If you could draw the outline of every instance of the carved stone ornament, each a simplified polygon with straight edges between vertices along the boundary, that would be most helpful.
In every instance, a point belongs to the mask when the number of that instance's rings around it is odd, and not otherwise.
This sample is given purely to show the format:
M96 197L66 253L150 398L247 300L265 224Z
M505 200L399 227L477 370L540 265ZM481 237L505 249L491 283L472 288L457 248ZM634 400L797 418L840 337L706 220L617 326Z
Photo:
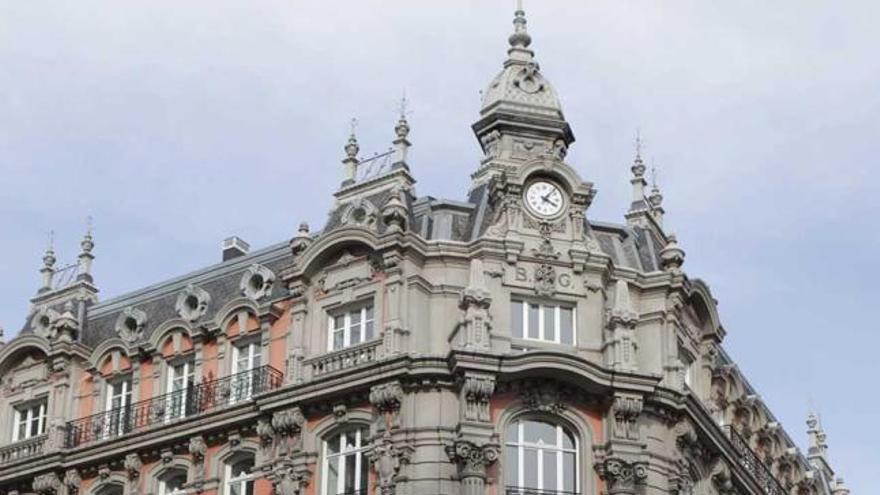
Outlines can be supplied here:
M275 462L271 467L267 477L272 482L275 495L299 495L304 492L310 481L311 473L306 466L300 466L287 459L283 459Z
M495 389L495 378L488 376L465 376L462 381L461 390L461 394L463 399L463 415L465 420L487 422L491 421L490 408L490 400Z
M720 458L718 458L712 467L710 476L712 481L712 483L720 495L734 495L736 492L732 479L730 469L726 461Z
M512 84L527 94L534 94L543 91L546 85L546 82L542 75L540 74L538 64L534 62L531 62L522 68L516 76Z
M57 474L55 473L46 473L35 476L32 483L32 488L35 493L42 495L54 495L60 493L62 489L62 483Z
M459 468L459 474L462 479L477 477L485 480L487 468L498 460L500 453L500 448L498 444L493 442L481 444L477 444L471 441L462 439L457 439L456 441L446 446L446 452L451 461L457 464Z
M394 479L398 474L402 465L409 462L411 454L411 448L398 448L392 440L390 432L386 430L383 435L375 440L368 454L372 467L376 472L379 489L377 493L380 495L393 495L395 491Z
M362 198L358 198L345 207L340 220L342 225L351 226L359 226L374 229L376 229L379 212L375 205L371 202Z
M556 292L556 281L557 277L555 268L551 265L547 264L541 264L535 269L534 278L534 289L536 293L541 296L552 297Z
M125 457L123 466L129 478L133 480L138 478L143 467L143 464L140 457L137 453L130 453Z
M639 440L638 418L642 412L643 404L643 400L641 396L626 394L619 394L614 397L612 409L614 417L614 426L613 431L615 437L632 440Z
M643 484L647 477L647 469L644 463L636 462L629 462L623 459L614 457L609 457L600 460L596 463L595 468L601 479L605 482L607 495L634 495L637 489L637 485Z
M82 479L78 470L74 468L69 468L65 473L63 483L68 489L68 493L76 493L79 489L82 483Z
M175 305L175 309L179 316L183 319L190 322L196 321L206 313L211 298L208 292L199 287L189 284L180 293L177 298Z
M526 408L533 411L545 412L557 415L566 409L565 403L568 399L564 391L559 387L548 384L544 384L541 386L525 386L521 392L521 401Z
M251 264L243 274L239 285L241 292L244 296L253 300L258 300L270 295L276 278L275 273L264 266L259 264Z
M207 452L207 445L203 436L195 436L190 438L188 445L188 450L189 452L197 462L200 462L204 459Z
M32 316L30 326L33 333L38 336L49 340L53 340L55 336L55 329L54 324L59 315L58 312L50 308L41 308Z
M277 446L276 455L281 455L289 457L301 448L302 432L302 428L306 422L306 418L299 407L294 407L276 412L274 412L271 421L271 429L275 433L274 438ZM258 429L258 434L262 437L265 432L261 433Z
M145 312L139 309L132 307L126 307L120 314L117 319L115 327L116 332L123 341L130 344L134 343L142 339L144 327L147 321L147 316Z
M398 414L403 397L403 389L399 381L395 381L373 386L370 390L369 401L375 407L378 412L383 413Z

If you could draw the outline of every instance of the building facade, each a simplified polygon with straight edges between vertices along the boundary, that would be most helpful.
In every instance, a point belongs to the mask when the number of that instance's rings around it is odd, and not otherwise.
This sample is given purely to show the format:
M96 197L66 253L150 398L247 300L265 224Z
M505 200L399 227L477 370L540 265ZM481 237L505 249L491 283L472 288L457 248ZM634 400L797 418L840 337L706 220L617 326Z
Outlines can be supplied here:
M633 495L637 494L848 495L827 462L825 435L815 417L808 418L811 447L801 452L721 346L725 334L709 286L682 271L686 253L663 227L662 194L645 181L645 165L637 152L630 170L634 197L622 223L603 223L588 216L595 189L565 159L574 137L554 90L535 61L523 11L517 11L503 68L485 90L474 132L483 150L466 200L452 201L417 196L407 154L409 125L404 114L395 125L392 151L362 161L354 134L344 146L343 175L327 224L314 233L303 223L289 241L253 252L237 237L224 242L223 263L103 302L91 274L94 244L90 233L83 239L77 263L60 268L51 247L43 257L42 280L23 329L0 350L0 494L411 495Z

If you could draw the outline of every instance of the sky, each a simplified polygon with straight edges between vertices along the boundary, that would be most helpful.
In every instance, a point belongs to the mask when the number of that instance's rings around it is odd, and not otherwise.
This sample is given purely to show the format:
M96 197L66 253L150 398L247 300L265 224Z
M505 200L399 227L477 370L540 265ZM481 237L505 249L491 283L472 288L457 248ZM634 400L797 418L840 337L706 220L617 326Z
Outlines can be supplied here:
M301 220L322 226L342 175L343 147L353 116L364 156L390 147L401 94L407 94L412 145L410 161L419 194L463 200L481 153L470 129L479 111L479 93L500 69L512 27L513 0L418 2L406 1L198 0L58 1L0 2L0 321L8 340L22 327L39 280L40 259L53 229L59 262L74 262L88 216L94 217L95 279L104 299L220 261L220 240L237 234L258 248L291 238ZM880 152L879 2L799 0L716 2L676 0L526 0L528 26L542 71L556 88L577 140L566 159L599 190L588 219L621 222L631 194L628 178L636 129L640 129L665 198L667 224L687 252L686 273L711 285L727 335L725 346L794 439L805 447L807 411L817 410L828 435L831 463L855 493L869 493L880 458L879 400L876 382L880 333L870 311L878 301L878 187L874 172Z

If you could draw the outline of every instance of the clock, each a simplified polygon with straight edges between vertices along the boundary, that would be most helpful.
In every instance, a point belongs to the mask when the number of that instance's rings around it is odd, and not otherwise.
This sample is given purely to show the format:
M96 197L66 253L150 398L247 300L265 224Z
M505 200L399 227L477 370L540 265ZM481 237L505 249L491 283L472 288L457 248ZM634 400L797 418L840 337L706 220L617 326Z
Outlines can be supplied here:
M542 217L552 217L557 215L563 210L565 203L564 196L560 187L552 182L544 180L536 180L527 187L525 194L525 202L528 208L535 214Z

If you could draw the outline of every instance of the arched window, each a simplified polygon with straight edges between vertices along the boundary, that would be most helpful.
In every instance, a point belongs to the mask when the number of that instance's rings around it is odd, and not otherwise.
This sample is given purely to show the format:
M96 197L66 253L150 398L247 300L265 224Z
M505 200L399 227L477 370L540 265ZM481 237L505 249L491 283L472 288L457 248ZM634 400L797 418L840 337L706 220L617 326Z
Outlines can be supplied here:
M162 474L159 478L158 489L158 495L182 495L186 493L185 489L183 487L187 482L187 474L185 470L181 469L171 469Z
M98 489L95 493L95 495L123 495L124 491L123 487L117 484L109 484L111 485L104 486Z
M506 430L505 443L505 459L503 467L505 473L506 495L515 495L576 494L580 491L578 469L580 456L576 438L569 429L559 424L539 419L522 419L511 422Z
M322 495L341 495L366 494L368 486L368 461L365 456L367 435L367 428L361 428L343 431L331 437L324 442L323 457L323 481Z
M224 490L223 495L254 495L254 482L256 475L254 472L254 461L252 457L240 457L233 459L226 463L224 474Z

